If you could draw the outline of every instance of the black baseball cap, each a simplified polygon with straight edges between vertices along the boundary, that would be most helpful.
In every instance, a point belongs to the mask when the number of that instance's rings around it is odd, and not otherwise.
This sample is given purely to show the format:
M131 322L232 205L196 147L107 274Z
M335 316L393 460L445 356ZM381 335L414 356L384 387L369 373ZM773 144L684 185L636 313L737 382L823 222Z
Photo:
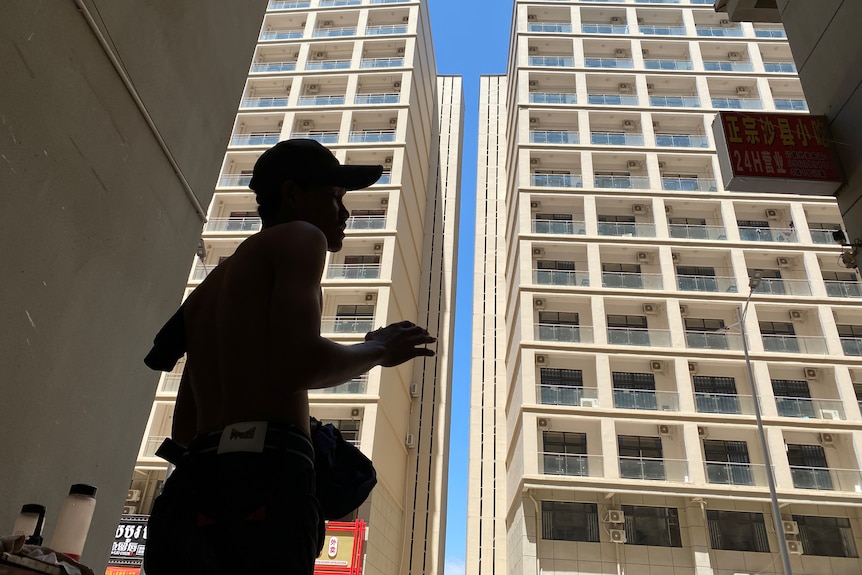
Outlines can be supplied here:
M249 187L257 192L266 191L280 186L286 179L294 180L302 184L313 184L338 186L350 190L362 189L374 184L382 175L383 165L342 165L330 150L315 140L309 139L290 139L278 143L263 153L255 164Z

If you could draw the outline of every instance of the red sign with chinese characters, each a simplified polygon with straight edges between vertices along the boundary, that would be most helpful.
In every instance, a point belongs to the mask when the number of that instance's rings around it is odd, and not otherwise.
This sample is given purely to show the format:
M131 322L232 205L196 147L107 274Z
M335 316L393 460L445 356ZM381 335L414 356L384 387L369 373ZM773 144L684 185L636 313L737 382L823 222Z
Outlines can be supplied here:
M364 548L366 533L366 523L361 519L349 522L327 521L326 526L326 538L324 547L315 564L314 575L362 575Z
M838 159L830 143L826 118L821 116L767 113L720 112L714 126L722 173L727 189L742 191L767 191L799 193L831 193L843 179ZM765 189L757 185L755 179L767 178L774 189ZM778 180L785 180L784 189L779 189ZM788 186L787 180L796 182Z

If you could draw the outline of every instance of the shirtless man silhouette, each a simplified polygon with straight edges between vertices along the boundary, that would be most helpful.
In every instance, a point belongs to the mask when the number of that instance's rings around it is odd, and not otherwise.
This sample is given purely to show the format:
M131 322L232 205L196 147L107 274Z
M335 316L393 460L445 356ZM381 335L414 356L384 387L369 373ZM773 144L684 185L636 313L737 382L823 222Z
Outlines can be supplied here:
M186 364L178 394L172 432L173 440L187 448L177 468L167 481L150 517L145 569L148 575L178 574L311 573L323 542L323 518L314 495L313 451L309 438L308 390L340 385L376 366L395 366L419 356L434 356L424 345L437 341L424 329L404 320L366 334L364 343L345 347L320 336L322 296L320 284L327 251L340 251L349 214L343 202L346 191L368 187L381 176L382 166L341 165L328 149L313 140L286 140L263 153L255 166L250 186L256 193L264 229L246 240L201 283L159 335L146 363L153 366L174 361L185 351Z

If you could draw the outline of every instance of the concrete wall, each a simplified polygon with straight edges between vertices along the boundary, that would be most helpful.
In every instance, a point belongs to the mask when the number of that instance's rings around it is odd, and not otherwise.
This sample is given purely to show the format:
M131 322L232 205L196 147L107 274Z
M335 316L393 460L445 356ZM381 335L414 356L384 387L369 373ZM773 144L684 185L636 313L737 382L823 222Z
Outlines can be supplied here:
M86 482L99 487L97 510L82 560L98 572L104 568L158 377L141 363L154 334L179 301L203 221L168 158L83 15L89 11L125 67L140 98L199 203L206 207L213 189L266 4L265 0L238 3L230 0L210 0L202 10L198 4L159 0L133 3L87 0L82 12L73 0L21 0L0 6L0 66L4 87L0 94L0 188L5 207L0 214L0 245L3 253L0 320L0 339L2 448L0 452L0 532L10 529L21 504L35 501L47 505L46 542L50 541L61 503L71 483Z

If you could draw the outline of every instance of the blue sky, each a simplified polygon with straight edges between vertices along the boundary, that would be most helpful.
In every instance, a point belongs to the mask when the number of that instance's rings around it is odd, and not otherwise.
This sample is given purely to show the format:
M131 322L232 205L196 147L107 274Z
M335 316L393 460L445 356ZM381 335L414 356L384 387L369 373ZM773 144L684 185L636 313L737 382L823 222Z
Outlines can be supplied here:
M461 217L459 235L459 264L457 278L453 390L446 554L446 575L464 574L469 418L469 403L473 268L476 184L478 94L480 74L505 74L512 5L512 0L429 0L434 48L439 74L462 75L465 97L461 199Z

